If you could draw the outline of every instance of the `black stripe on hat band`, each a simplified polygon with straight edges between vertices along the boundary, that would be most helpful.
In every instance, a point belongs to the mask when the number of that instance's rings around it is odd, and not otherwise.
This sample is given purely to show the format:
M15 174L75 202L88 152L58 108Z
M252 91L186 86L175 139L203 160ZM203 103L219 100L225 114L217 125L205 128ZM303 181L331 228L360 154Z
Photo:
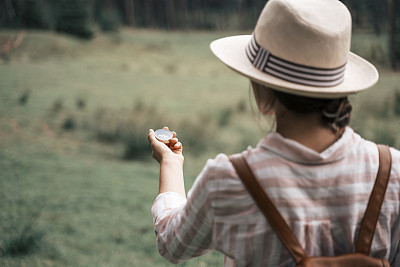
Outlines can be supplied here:
M281 79L300 84L312 86L327 87L338 85L344 80L344 74L346 65L336 68L330 69L310 67L299 64L293 63L275 56L265 49L258 45L253 35L246 48L246 53L253 66L262 71Z
M272 61L268 62L265 68L265 72L268 68L274 69L276 71L299 78L303 78L307 80L324 81L331 81L339 79L344 75L341 73L330 75L315 74L311 74L307 72L302 71L298 71L287 68L278 64L274 64Z
M271 57L270 61L285 68L291 69L291 70L304 73L311 73L314 75L335 75L343 73L345 69L346 65L344 65L341 67L333 69L323 69L310 67L306 67L298 64L289 62L287 61L271 55Z

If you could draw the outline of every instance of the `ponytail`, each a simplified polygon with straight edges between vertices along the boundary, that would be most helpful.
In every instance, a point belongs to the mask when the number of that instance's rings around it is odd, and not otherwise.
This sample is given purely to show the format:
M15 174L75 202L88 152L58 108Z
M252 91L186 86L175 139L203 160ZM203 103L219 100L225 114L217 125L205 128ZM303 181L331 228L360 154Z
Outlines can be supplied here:
M322 123L331 129L335 133L339 130L347 126L350 122L352 107L347 97L332 99L323 99L306 97L289 94L278 91L274 91L275 93L275 97L288 109L295 112L302 114L308 114L312 113L317 112L321 114L321 119Z

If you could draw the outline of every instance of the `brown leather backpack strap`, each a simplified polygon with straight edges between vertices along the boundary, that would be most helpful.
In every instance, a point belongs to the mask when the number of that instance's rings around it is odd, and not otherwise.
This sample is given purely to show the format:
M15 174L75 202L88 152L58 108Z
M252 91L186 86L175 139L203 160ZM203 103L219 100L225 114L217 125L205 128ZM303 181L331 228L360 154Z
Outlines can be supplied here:
M379 167L375 183L368 204L361 227L360 232L355 251L362 254L369 255L372 241L383 201L387 187L390 175L392 162L391 154L388 146L378 145L379 157Z
M282 242L288 250L296 262L299 263L307 255L301 246L296 237L273 203L264 190L254 175L246 161L240 154L236 154L229 157L230 160L243 183L248 191L252 196L259 208L261 210L273 229L279 237Z

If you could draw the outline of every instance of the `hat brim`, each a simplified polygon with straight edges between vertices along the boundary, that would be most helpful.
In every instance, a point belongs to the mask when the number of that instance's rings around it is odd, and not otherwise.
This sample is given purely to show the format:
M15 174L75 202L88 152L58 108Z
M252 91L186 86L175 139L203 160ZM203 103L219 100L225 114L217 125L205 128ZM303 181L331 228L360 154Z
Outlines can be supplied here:
M349 53L343 82L338 85L331 87L318 87L303 85L286 81L263 72L254 67L246 55L245 49L251 39L251 35L239 35L219 39L212 42L210 45L212 52L225 64L232 69L254 81L280 91L303 96L319 98L336 98L345 96L362 91L374 85L379 80L379 74L375 67L370 63L362 58L351 52Z

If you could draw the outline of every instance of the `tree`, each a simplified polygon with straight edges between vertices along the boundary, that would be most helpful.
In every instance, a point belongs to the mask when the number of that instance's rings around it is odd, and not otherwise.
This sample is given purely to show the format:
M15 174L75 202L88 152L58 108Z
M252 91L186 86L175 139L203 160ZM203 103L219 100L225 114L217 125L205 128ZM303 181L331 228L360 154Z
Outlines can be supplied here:
M18 0L20 1L5 0L4 3L0 4L0 25L3 25L9 27L28 28L47 29L51 28L52 22L48 5L46 1L28 0Z
M135 26L135 22L134 7L134 0L125 0L124 4L125 6L125 16L127 25L131 26L131 27Z
M248 25L247 19L248 9L247 5L246 4L247 1L245 0L238 0L239 14L239 26L240 30L243 30L247 29Z
M90 25L90 17L88 1L86 0L59 0L56 5L56 24L55 29L60 32L64 32L84 39L88 39L92 38L94 34L93 30Z
M154 27L155 25L154 20L155 22L154 9L154 4L153 0L144 0L145 4L145 13L146 11L145 18L145 26L147 26Z
M0 18L1 18L0 22L3 20L9 21L15 18L16 14L16 12L13 4L11 0L5 0L5 2L1 5L0 6Z
M388 14L387 9L388 11L388 2L384 1L369 0L365 0L366 10L366 14L368 18L369 22L372 26L376 34L380 34L382 29L381 28L382 26L386 25L386 17Z
M360 26L362 22L361 17L362 13L361 9L360 0L341 0L351 11L353 21L354 25L359 26ZM371 0L373 1L375 0Z
M165 0L166 10L165 8L166 13L167 27L173 29L177 27L176 20L176 15L174 3L174 0Z
M396 35L396 31L395 27L396 22L395 15L394 0L388 0L388 9L389 29L389 38L390 58L391 67L394 71L396 68L397 63L396 48L396 38L395 40Z

